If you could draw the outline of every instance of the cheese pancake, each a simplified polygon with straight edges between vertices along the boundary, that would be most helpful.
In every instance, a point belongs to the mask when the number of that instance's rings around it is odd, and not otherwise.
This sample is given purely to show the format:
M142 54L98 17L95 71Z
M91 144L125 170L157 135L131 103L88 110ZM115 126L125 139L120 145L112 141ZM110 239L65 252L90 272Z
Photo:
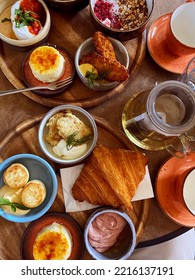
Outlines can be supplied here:
M66 260L70 257L72 250L73 245L72 242L72 237L68 229L64 226L55 222L50 225L46 226L41 230L37 236L33 245L33 256L35 260Z
M29 178L29 173L26 167L23 165L19 163L15 163L11 165L4 171L3 177L5 184L9 186L11 188L20 188L22 187L28 182Z
M39 180L30 180L25 186L22 192L21 196L22 204L27 207L32 208L39 206L44 200L46 196L46 188L44 184L44 183Z
M41 46L37 48L31 53L29 60L29 64L32 72L35 77L39 80L45 83L53 82L59 79L62 75L64 71L65 65L65 60L58 50L53 47L49 46Z

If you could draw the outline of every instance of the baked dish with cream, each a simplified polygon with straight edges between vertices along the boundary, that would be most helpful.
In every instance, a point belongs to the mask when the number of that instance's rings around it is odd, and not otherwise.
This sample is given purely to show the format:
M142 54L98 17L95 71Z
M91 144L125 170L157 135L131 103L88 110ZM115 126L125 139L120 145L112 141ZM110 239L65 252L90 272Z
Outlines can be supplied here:
M63 75L65 67L65 60L58 50L51 46L41 46L37 48L31 53L29 60L29 64L32 72L35 77L40 81L45 82L43 83L48 83L56 81Z
M62 158L69 159L73 159L78 157L84 154L88 148L87 143L91 139L92 135L92 130L81 120L69 110L70 111L62 111L54 114L49 120L46 125L48 129L46 136L46 140L52 147L53 152L58 156Z
M72 250L73 245L72 238L70 231L63 225L55 222L53 222L53 223L44 227L38 234L33 245L33 256L35 260L66 260L70 257Z

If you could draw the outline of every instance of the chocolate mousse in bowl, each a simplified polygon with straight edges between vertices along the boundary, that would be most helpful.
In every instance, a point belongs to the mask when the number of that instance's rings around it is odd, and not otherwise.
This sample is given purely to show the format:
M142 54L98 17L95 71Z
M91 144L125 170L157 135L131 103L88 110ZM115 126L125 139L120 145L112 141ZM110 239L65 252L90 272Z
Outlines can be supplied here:
M136 233L134 225L129 216L125 213L121 211L111 208L100 208L93 213L89 218L87 222L85 227L84 234L85 245L89 253L94 259L101 260L127 259L132 253L135 247L136 243Z

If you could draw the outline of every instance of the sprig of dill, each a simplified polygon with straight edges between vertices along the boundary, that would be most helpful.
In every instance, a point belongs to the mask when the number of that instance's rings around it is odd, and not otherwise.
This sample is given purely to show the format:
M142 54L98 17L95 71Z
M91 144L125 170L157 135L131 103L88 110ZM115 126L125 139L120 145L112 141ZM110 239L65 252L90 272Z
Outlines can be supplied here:
M67 150L71 150L73 147L74 146L78 146L87 142L91 138L92 134L88 134L88 135L81 137L83 138L77 139L75 138L78 133L79 132L75 132L73 133L69 136L68 136L66 140L66 144Z
M97 74L95 71L95 69L92 69L92 71L87 71L85 75L85 77L86 77L88 81L88 85L90 89L93 89L94 83L95 82L100 82L100 81L105 79L108 74L108 72L104 72L100 74Z

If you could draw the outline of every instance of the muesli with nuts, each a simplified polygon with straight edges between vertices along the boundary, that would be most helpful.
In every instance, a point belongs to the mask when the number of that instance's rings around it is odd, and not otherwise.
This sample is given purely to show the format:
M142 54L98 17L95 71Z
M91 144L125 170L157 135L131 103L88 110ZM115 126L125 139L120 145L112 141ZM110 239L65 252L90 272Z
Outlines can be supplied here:
M131 30L137 28L143 24L147 18L148 16L148 10L146 0L115 0L117 1L109 0L97 0L94 7L94 12L97 18L104 24L109 27L122 30Z

